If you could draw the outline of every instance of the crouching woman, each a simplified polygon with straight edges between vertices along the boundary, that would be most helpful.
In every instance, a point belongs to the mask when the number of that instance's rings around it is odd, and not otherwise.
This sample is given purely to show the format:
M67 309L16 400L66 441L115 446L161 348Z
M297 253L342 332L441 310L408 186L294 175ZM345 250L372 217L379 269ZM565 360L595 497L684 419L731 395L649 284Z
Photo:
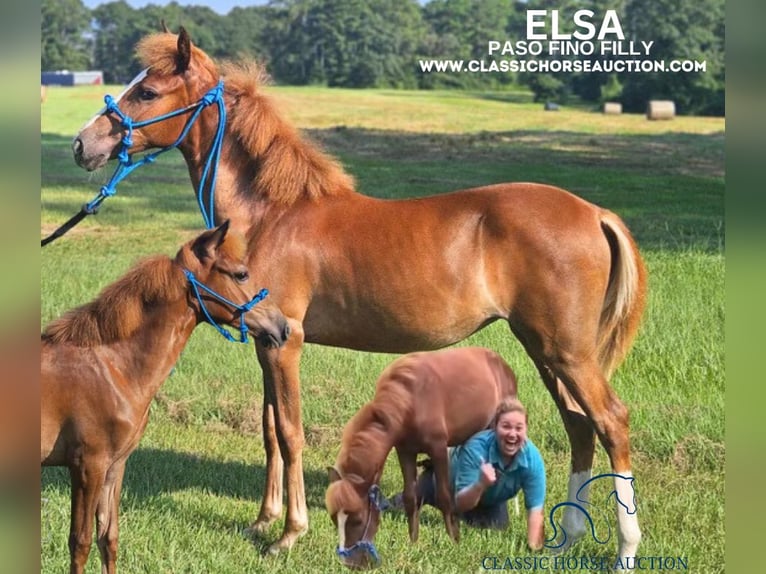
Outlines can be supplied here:
M527 436L527 413L521 402L515 398L506 398L499 405L491 427L472 436L468 441L452 450L450 469L456 509L462 520L471 527L505 529L509 526L507 501L523 490L527 517L527 542L531 550L540 550L544 543L544 524L543 509L546 487L546 476L544 463L538 449ZM417 490L422 503L435 504L435 489L433 473L428 467L419 477Z

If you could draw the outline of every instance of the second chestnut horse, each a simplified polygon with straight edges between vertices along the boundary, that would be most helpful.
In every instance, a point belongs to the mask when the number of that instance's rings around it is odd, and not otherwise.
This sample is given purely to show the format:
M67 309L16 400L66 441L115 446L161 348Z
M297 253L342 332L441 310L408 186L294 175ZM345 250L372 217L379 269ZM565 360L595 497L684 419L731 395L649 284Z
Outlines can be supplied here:
M268 298L255 306L258 283L250 277L245 262L245 244L243 238L227 231L227 223L185 244L174 259L162 255L146 259L114 283L105 288L97 299L69 312L46 327L41 337L41 465L69 467L71 481L70 574L83 573L93 540L93 521L97 521L97 541L104 574L115 573L118 541L118 514L121 486L127 460L140 441L147 423L150 404L180 355L195 327L203 320L226 322L252 332L266 347L280 347L290 333L285 318Z
M496 352L480 347L461 347L437 351L407 354L391 363L378 378L374 398L362 407L347 424L343 433L341 449L334 466L329 469L330 484L326 494L327 509L339 532L338 555L343 563L354 568L368 567L377 556L373 541L378 528L381 507L378 483L388 454L392 448L396 450L404 481L403 498L411 542L417 541L419 528L419 504L416 498L416 459L419 452L428 454L433 466L436 485L436 502L443 515L447 532L456 542L460 537L454 510L449 477L448 446L463 445L471 436L489 427L501 399L517 395L517 381L514 372Z

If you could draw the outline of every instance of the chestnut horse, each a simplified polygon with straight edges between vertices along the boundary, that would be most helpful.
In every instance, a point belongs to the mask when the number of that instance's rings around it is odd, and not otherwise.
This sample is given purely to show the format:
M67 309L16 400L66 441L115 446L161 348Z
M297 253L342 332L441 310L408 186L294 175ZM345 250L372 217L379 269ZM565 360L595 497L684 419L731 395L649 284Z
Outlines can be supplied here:
M104 289L96 300L73 310L48 325L41 337L41 465L69 467L72 491L72 511L69 541L71 574L83 572L92 545L94 515L97 522L97 540L104 573L115 573L118 538L118 510L121 486L127 459L138 444L148 421L150 403L180 355L195 326L203 320L221 321L251 330L264 346L281 346L288 334L287 321L272 302L265 302L250 309L258 282L250 277L245 262L245 240L234 233L227 234L228 223L185 244L174 259L160 255L141 262L120 279ZM245 305L228 303L252 299Z
M377 556L373 541L378 528L381 503L378 484L388 454L393 447L396 451L404 480L403 497L411 541L417 541L419 528L419 505L416 499L416 459L419 452L428 454L433 465L436 484L436 502L442 513L447 531L453 540L458 541L459 532L454 512L449 476L448 446L463 444L473 435L489 426L502 399L517 394L516 376L505 361L495 352L478 346L408 354L392 362L377 379L375 397L362 407L345 426L341 449L334 466L329 469L330 484L326 494L326 507L339 533L338 554L344 564L354 568L368 566Z
M356 193L353 180L336 161L307 140L280 114L273 100L262 92L264 77L255 66L226 64L219 67L181 31L178 35L162 33L147 36L138 44L138 56L146 68L114 102L86 124L72 142L75 162L91 171L124 154L176 145L185 159L203 211L250 234L250 272L268 278L272 298L288 318L293 334L281 350L256 347L264 382L263 430L267 457L267 474L263 502L253 529L262 531L282 514L282 460L286 469L287 513L281 538L269 550L288 548L308 527L302 464L303 434L299 387L299 359L305 342L369 351L400 353L441 348L462 340L497 319L505 320L534 362L561 413L572 448L569 498L591 477L596 435L606 450L614 473L631 474L628 411L607 382L635 338L645 303L646 276L639 250L619 216L559 188L535 183L505 183L415 199L383 200ZM617 508L621 555L634 556L641 538L637 518ZM190 128L180 114L151 124L142 121L205 105ZM567 513L568 531L585 533L585 525L576 513ZM217 184L205 194L212 168L217 170ZM215 93L219 106L208 105Z

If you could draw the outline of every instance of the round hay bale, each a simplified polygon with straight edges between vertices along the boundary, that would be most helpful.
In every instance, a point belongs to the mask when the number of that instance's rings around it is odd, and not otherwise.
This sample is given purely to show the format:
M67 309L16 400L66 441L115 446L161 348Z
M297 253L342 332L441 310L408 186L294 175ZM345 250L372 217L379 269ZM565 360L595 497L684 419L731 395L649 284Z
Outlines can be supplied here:
M647 111L647 119L652 120L667 120L672 119L675 115L675 105L673 101L665 100L653 100L648 102Z
M622 104L618 102L606 102L603 106L603 113L610 115L618 115L622 113Z

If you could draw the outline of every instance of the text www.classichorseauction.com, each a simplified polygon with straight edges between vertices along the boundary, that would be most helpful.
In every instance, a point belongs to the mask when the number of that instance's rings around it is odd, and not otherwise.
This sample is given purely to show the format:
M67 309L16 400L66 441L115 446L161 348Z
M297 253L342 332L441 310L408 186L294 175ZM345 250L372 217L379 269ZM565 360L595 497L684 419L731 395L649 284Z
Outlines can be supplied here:
M648 59L655 41L626 40L616 10L607 10L598 29L592 21L595 13L589 10L577 10L573 16L574 33L559 32L559 10L550 10L550 36L547 31L549 14L547 10L527 10L526 39L514 41L488 40L487 45L488 59L418 59L420 72L477 73L692 73L707 72L707 62L687 59L669 61Z

